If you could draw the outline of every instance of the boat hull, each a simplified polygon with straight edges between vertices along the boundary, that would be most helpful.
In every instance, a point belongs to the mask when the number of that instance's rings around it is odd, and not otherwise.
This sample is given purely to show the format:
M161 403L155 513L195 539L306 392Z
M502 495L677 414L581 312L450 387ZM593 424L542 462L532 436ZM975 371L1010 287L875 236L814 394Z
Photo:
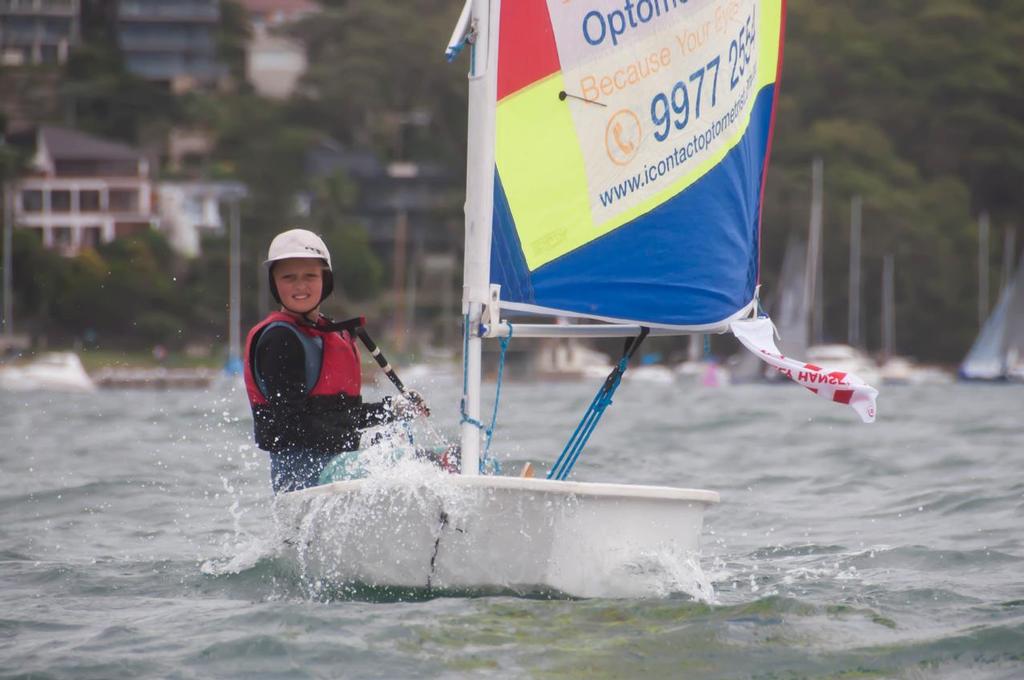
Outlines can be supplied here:
M711 593L698 564L704 510L719 499L716 492L663 487L565 482L511 477L440 475L429 480L365 479L344 481L280 495L277 515L288 546L305 578L311 582L447 590L508 590L525 593L551 591L578 597L619 597L658 596L681 590L699 598Z

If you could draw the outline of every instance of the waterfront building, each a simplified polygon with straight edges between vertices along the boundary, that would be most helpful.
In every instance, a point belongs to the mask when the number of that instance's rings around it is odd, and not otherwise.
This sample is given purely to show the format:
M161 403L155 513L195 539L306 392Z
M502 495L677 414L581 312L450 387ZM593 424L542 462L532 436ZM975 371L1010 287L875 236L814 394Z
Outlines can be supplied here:
M78 44L80 40L80 0L0 0L0 62L4 66L17 66L33 64L63 64L67 59L70 48Z
M148 80L167 84L174 92L183 92L198 86L202 87L215 85L228 74L226 67L217 60L216 33L220 15L220 0L120 0L117 12L117 29L118 41L127 69L134 74Z
M32 155L27 174L15 180L13 187L13 218L16 226L37 231L44 246L55 249L66 255L75 254L82 249L157 226L158 218L153 209L153 191L149 163L140 151L121 143L103 139L71 129L45 125L11 138L11 142L30 147Z

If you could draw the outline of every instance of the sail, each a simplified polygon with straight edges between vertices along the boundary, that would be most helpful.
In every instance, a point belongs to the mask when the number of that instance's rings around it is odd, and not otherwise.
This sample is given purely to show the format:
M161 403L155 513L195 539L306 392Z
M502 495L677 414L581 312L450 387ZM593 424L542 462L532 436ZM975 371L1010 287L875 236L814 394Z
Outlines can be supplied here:
M506 310L576 316L692 330L722 329L751 308L759 275L759 238L762 197L781 60L784 0L505 0L499 7L493 148L495 169L489 282L500 285L501 307Z
M1001 292L998 303L986 322L960 367L960 373L964 378L982 380L1002 379L1019 370L1024 357L1024 258L1015 275Z

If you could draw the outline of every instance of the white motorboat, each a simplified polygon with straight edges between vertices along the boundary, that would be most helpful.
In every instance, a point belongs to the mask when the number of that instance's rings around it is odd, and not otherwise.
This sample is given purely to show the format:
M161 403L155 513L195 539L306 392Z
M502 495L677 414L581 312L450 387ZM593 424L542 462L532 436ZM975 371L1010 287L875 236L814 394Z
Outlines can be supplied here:
M77 354L70 352L46 352L26 364L0 367L0 389L15 391L46 391L91 392L95 390L96 386L84 368Z

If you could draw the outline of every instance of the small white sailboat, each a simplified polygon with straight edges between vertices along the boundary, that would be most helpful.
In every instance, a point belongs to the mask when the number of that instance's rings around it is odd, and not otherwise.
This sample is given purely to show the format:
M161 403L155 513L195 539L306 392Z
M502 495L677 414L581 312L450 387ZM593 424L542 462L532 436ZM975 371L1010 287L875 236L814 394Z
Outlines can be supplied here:
M0 389L12 391L43 391L88 392L95 391L96 387L93 381L85 370L77 354L73 352L48 352L42 354L35 359L25 364L0 367Z
M999 380L1024 381L1024 257L1015 273L1001 291L997 305L986 321L959 369L959 376L966 380L995 381Z
M735 21L716 23L717 2L636 4L636 22L620 22L623 12L560 0L468 0L449 49L471 44L464 282L464 383L461 431L461 475L430 472L371 475L280 495L280 515L302 569L315 578L377 586L453 589L551 590L574 596L637 596L701 590L677 577L681 568L697 565L704 511L720 500L715 491L664 486L571 481L567 478L636 349L647 335L733 331L753 351L821 395L860 406L863 417L874 417L874 390L848 378L781 357L771 341L771 320L756 318L761 202L780 64L783 0L740 0L729 6ZM481 421L481 353L483 342L526 337L628 337L623 355L545 479L490 475L489 431ZM571 315L588 323L518 323L516 313L555 318Z

